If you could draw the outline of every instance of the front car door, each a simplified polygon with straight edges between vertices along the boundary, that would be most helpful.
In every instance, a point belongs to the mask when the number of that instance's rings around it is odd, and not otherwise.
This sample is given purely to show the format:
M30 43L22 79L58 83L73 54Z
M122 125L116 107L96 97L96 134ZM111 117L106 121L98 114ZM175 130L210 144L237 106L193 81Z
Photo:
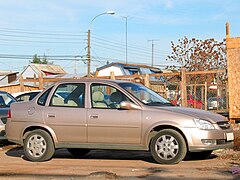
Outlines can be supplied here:
M111 85L104 84L98 83L92 83L90 86L91 103L91 107L87 112L88 126L88 143L101 143L117 145L118 144L133 144L138 145L140 144L141 128L141 110L124 110L120 108L121 101L132 101L126 95L117 88Z

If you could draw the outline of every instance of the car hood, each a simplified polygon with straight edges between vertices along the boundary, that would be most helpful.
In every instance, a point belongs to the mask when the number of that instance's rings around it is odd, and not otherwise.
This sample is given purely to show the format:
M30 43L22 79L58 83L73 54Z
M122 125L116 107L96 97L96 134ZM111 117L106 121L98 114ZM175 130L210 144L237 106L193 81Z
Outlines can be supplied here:
M173 112L180 114L183 114L191 117L196 118L207 120L213 122L211 123L222 121L226 121L225 117L222 116L218 114L203 110L192 108L181 107L171 106L168 106L164 107L156 107L157 109L161 109L166 111Z

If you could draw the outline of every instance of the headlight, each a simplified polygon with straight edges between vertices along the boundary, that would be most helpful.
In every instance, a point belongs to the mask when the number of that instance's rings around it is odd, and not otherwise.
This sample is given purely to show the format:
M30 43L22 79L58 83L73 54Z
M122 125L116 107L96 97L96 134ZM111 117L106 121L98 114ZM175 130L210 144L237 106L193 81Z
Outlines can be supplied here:
M215 129L212 123L208 121L200 119L194 119L194 121L196 125L199 129L208 130Z

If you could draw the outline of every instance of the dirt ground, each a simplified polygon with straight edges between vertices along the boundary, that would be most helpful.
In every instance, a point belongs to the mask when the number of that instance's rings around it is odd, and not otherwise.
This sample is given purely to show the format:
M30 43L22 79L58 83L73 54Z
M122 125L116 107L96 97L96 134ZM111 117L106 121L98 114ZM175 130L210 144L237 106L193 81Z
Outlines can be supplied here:
M194 160L186 159L178 164L174 165L165 165L157 164L152 158L149 152L137 151L127 151L93 150L87 155L81 158L75 158L64 149L60 149L56 151L54 157L50 161L44 162L30 162L25 159L22 147L14 145L0 147L0 179L14 179L18 180L33 179L49 179L53 180L60 179L72 180L79 179L158 179L156 178L165 179L240 179L240 174L233 174L234 171L240 171L240 151L235 151L231 149L221 150L215 151L207 160Z

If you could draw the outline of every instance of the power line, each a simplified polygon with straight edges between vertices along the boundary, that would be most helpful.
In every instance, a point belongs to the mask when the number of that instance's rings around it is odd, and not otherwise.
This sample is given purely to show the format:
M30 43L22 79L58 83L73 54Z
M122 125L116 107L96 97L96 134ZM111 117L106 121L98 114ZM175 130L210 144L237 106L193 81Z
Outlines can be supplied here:
M110 37L106 37L101 35L95 33L93 36L92 34L92 37L97 39L102 40L106 42L111 42L109 43L118 44L124 46L125 46L125 43L122 41L112 40L108 38ZM135 44L128 43L128 47L136 48L137 49L146 50L146 48ZM159 52L168 53L169 55L170 51L168 51L160 50ZM96 37L95 34L97 35Z
M85 33L80 33L82 34L76 33L77 34L72 33L68 33L62 32L61 33L56 31L52 32L48 31L34 31L19 29L2 28L1 29L0 27L0 31L3 32L8 32L20 34L30 34L37 35L35 34L39 35L54 36L68 36L72 37L70 36L74 37L78 36L80 37L85 36Z

